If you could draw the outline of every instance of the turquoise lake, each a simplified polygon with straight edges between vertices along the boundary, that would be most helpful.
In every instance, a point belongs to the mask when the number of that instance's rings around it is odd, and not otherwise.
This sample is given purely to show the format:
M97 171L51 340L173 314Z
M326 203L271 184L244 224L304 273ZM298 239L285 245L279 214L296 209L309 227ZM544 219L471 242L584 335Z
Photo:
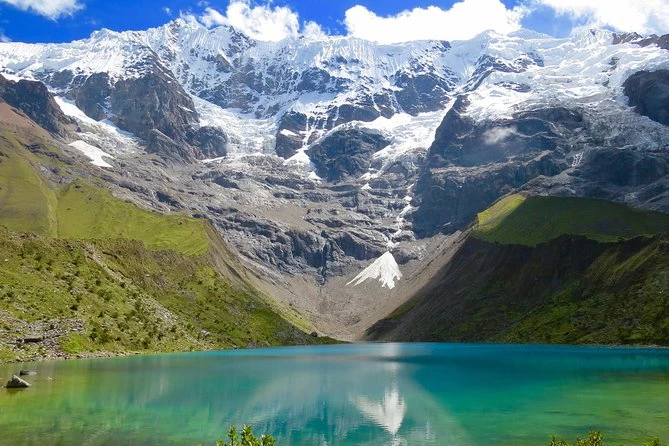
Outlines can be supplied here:
M609 444L641 445L653 435L669 444L669 349L449 344L358 344L315 347L297 347L129 357L123 358L32 363L20 365L0 365L0 377L4 381L23 367L38 371L38 375L27 378L34 386L18 392L0 388L0 445L213 445L216 438L224 438L230 425L252 424L256 433L274 434L278 445L432 445L450 446L547 445L554 433L572 440L594 429L603 431Z

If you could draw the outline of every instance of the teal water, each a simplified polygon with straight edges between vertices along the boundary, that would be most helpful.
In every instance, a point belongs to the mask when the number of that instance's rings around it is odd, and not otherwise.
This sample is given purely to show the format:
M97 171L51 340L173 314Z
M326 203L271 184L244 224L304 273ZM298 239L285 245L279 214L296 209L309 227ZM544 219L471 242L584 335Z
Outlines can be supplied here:
M364 344L161 355L108 359L50 362L19 365L0 365L0 378L5 379L22 367L37 370L39 375L27 378L35 385L19 392L0 389L0 445L208 445L223 437L231 424L251 423L257 433L272 433L281 445L435 445L446 446L547 445L553 433L573 438L595 428L604 431L610 444L640 445L652 435L669 443L669 349L443 344Z

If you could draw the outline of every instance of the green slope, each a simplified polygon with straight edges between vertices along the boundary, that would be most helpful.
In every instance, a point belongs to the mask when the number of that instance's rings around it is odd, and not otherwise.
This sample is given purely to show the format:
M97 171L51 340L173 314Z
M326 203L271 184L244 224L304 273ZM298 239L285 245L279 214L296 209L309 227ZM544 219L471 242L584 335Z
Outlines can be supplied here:
M5 129L0 140L0 361L82 354L173 351L321 342L330 340L312 338L287 320L309 329L298 315L282 308L255 290L239 262L220 237L206 222L183 215L164 215L144 210L115 198L103 188L61 174L67 185L51 187L41 172L43 168L58 169L58 160L29 150L34 135L14 135ZM38 342L16 343L23 338L39 338Z
M55 236L57 226L56 222L55 211L57 205L56 194L48 187L31 162L34 158L28 151L23 149L18 140L8 131L0 132L0 223L10 228L31 232L31 231Z
M623 206L598 200L539 197L526 199L513 195L480 215L472 234L449 262L410 300L368 330L368 338L398 341L459 341L630 344L669 344L669 253L668 216L632 210Z
M58 202L56 216L58 237L68 239L122 239L142 241L150 250L171 250L190 255L202 255L208 250L208 241L203 221L180 215L163 215L141 209L131 204L118 200L104 190L89 186L81 182L76 182L60 189L57 198Z
M487 210L479 214L473 233L478 239L505 244L518 244L532 246L545 242L564 234L580 235L599 241L615 241L645 235L651 235L664 231L669 231L669 215L655 212L636 210L623 205L603 200L565 197L526 197L519 195L510 195L500 200Z
M52 161L42 159L25 149L21 143L6 131L4 136L0 138L0 224L17 231L32 232L64 239L105 239L116 238L142 241L148 249L157 250L169 249L186 254L198 255L207 252L208 242L204 222L180 215L164 215L144 210L115 198L105 190L75 179L70 179L71 183L62 186L51 188L39 172L39 166Z

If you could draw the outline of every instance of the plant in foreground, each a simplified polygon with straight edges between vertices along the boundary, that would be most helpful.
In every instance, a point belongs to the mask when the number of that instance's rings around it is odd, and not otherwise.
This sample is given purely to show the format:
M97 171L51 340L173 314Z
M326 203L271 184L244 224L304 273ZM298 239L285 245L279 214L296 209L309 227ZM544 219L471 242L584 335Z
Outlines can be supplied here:
M216 446L275 446L275 441L272 436L262 435L259 439L255 437L250 426L244 425L241 432L241 441L235 425L231 427L228 433L229 444L221 440L216 441Z
M563 439L559 439L553 436L549 446L606 446L603 435L599 432L595 431L589 433L587 438L577 438L576 443L568 443ZM657 438L655 438L645 443L645 446L662 446L662 442Z

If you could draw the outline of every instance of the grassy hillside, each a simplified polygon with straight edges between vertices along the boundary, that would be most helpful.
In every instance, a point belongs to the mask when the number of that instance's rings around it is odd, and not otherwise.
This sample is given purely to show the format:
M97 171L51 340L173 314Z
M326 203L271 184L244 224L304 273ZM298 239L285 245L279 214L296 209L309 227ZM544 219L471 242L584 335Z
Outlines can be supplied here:
M164 215L147 211L117 199L104 189L71 177L61 169L63 185L51 186L41 169L60 169L59 160L26 149L33 142L5 130L0 140L0 361L86 354L174 351L320 342L329 340L313 338L294 326L302 322L298 315L281 308L257 292L248 281L241 265L216 232L206 222L183 215Z
M170 250L189 255L201 255L208 251L208 243L204 221L180 215L163 215L141 209L133 205L116 199L105 190L89 186L78 181L58 189L56 220L58 238L70 239L122 239L142 241L149 250Z
M64 239L124 239L141 241L151 250L174 250L182 254L199 255L207 252L208 242L204 222L180 215L164 215L144 210L115 198L107 191L77 179L64 177L71 183L51 188L39 172L39 166L53 161L45 161L29 151L6 130L0 140L0 224L17 231L32 232Z
M630 344L669 344L669 235L658 232L669 229L666 215L639 212L614 204L593 200L550 198L524 199L514 196L497 204L479 216L478 226L449 263L433 277L432 281L410 300L368 331L370 339L399 340ZM627 239L635 233L649 234L653 232L657 234Z
M56 223L55 210L57 205L55 192L48 187L34 166L34 156L24 149L17 139L7 130L0 132L0 222L5 226L29 232L35 232L52 235L56 235Z
M623 205L603 200L565 197L525 197L517 194L504 197L487 210L479 213L473 233L477 238L487 241L508 244L518 244L532 246L545 242L564 234L581 235L599 241L615 241L643 235L651 235L664 231L669 231L669 215L655 212L636 210Z

